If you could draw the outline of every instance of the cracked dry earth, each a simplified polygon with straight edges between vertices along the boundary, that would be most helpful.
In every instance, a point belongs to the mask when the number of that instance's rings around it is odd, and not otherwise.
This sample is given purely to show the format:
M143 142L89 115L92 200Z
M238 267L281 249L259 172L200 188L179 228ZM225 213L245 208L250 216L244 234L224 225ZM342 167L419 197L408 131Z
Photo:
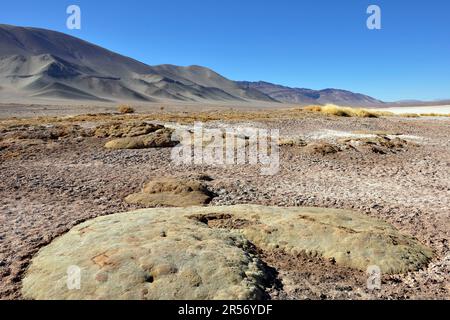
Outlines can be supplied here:
M170 149L108 150L103 147L108 140L87 135L71 134L61 138L38 141L27 140L9 147L0 147L0 299L21 299L22 280L32 258L43 247L81 222L97 217L142 208L125 202L126 196L140 191L145 183L154 179L169 176L186 178L207 175L211 178L206 183L208 190L216 195L208 205L212 206L252 204L286 207L299 206L351 209L390 223L403 233L413 237L434 251L434 257L427 267L417 271L399 275L383 275L381 290L371 291L367 290L365 273L337 265L332 261L303 254L293 255L275 251L260 253L261 258L276 274L274 285L267 289L267 297L274 299L450 299L449 273L450 255L449 245L450 183L450 121L446 119L418 118L390 118L370 119L327 117L306 117L292 120L283 119L239 124L260 127L279 128L283 137L300 137L308 144L331 144L341 151L321 153L296 144L282 146L280 152L280 172L274 176L261 176L259 167L245 166L215 167L176 165L170 162ZM381 133L395 135L406 142L402 147L380 152L369 146L360 148L358 143L343 143L342 139L359 139L359 134ZM20 127L7 130L24 130ZM219 123L209 123L213 127Z

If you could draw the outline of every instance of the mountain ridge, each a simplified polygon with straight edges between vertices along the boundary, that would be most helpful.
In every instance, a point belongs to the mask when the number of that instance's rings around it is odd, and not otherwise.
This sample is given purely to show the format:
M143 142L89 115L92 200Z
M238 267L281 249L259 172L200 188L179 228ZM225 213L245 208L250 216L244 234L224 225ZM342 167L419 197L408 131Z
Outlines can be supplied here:
M2 92L17 92L19 97L38 97L45 98L45 92L51 93L48 98L88 99L102 101L123 101L127 100L149 102L158 101L158 99L169 99L185 101L239 101L256 100L275 102L273 99L262 93L240 88L238 84L221 76L210 69L197 66L181 67L172 65L150 66L131 58L116 53L75 37L55 31L37 28L27 28L8 25L0 25L0 85Z
M115 102L122 101L130 101L153 102L167 99L181 101L210 101L290 103L295 104L326 104L330 103L353 106L375 106L384 104L380 100L364 95L345 90L333 89L316 90L301 88L292 88L267 82L233 81L208 68L196 65L186 66L178 66L170 64L151 66L129 57L124 56L81 39L60 32L32 27L22 27L0 24L0 97L10 95L19 98L42 98L70 100L90 100Z
M310 104L316 104L323 105L328 104L368 106L380 106L386 103L385 102L360 93L356 93L346 90L332 88L328 88L320 90L316 90L304 88L295 88L271 83L264 81L251 82L247 81L239 81L240 85L245 88L253 88L258 90L281 102L287 103Z

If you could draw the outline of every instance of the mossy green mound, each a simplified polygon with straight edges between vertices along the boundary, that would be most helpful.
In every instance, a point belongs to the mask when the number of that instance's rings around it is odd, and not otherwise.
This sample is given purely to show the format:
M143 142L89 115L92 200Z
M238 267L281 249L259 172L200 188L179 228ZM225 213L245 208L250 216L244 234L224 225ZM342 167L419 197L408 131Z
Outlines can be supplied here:
M136 149L159 148L166 148L173 147L179 143L178 141L173 141L172 136L173 130L165 128L148 134L136 136L128 137L121 138L109 141L105 144L105 148L110 149L116 150L123 149Z
M97 218L76 227L41 250L34 259L23 281L23 294L25 298L36 299L257 299L263 297L263 288L268 278L263 264L255 253L253 245L264 251L279 250L294 254L302 251L329 259L333 259L339 264L363 270L372 265L377 265L386 273L400 273L418 269L425 266L432 256L432 252L412 238L401 234L389 224L350 211L310 208L285 208L248 205L233 206L149 209ZM81 285L79 290L69 290L67 286L67 271L70 266L78 266L81 270Z
M211 193L207 189L201 181L193 179L161 178L150 182L145 185L141 192L135 193L130 195L125 198L125 202L131 204L135 204L150 208L163 206L164 207L183 207L204 205L210 201L212 197Z

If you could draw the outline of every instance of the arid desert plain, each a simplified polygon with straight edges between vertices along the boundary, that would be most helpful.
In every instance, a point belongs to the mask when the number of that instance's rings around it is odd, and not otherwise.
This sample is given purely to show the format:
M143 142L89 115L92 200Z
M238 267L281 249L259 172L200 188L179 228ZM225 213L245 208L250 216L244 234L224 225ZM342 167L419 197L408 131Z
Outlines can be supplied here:
M293 106L254 108L213 105L176 107L169 103L133 107L134 113L119 113L116 106L1 105L0 113L0 299L56 299L60 298L133 299L444 299L450 299L449 247L450 219L450 117L434 115L423 116L407 114L346 114ZM175 163L171 156L176 143L168 139L178 127L188 128L199 121L207 128L251 128L279 130L279 171L270 175L261 174L261 163L224 165ZM80 266L82 273L81 290L66 291L66 270L69 265ZM369 286L368 265L381 266L381 282L375 289Z

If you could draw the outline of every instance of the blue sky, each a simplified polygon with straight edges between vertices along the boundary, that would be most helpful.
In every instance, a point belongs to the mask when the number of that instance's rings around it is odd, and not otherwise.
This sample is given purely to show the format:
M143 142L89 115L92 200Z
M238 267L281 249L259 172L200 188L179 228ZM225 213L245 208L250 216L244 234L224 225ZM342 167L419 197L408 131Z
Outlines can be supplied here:
M0 12L0 23L48 28L76 36L151 65L166 63L181 65L200 65L209 67L233 80L264 80L289 86L319 89L332 87L346 89L367 94L388 101L404 99L435 99L450 98L450 0L409 1L403 0L346 0L342 1L328 0L258 0L229 0L225 1L203 0L129 0L125 1L81 0L77 1L53 0L17 0L13 1L2 1ZM68 30L66 26L66 7L72 4L80 5L82 12L82 30ZM371 4L380 5L382 12L382 30L368 30L366 26L366 9Z

